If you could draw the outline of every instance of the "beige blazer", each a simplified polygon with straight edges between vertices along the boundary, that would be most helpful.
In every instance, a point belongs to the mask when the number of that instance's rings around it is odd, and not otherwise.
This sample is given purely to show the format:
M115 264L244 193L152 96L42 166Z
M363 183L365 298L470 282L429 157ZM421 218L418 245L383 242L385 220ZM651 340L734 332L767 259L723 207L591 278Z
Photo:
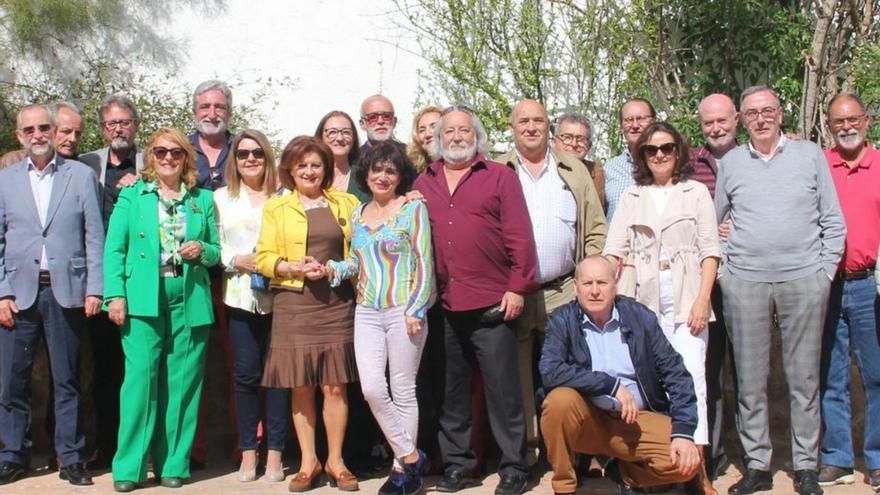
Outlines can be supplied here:
M687 322L691 307L699 292L701 263L705 258L721 256L717 230L717 222L713 201L705 185L697 181L687 180L674 185L666 206L661 216L657 211L655 204L646 186L631 186L625 191L612 220L603 254L616 256L624 260L632 251L637 280L634 294L625 294L646 305L659 316L659 261L661 244L670 261L675 296L674 311L676 324ZM710 313L710 321L714 321L714 315Z

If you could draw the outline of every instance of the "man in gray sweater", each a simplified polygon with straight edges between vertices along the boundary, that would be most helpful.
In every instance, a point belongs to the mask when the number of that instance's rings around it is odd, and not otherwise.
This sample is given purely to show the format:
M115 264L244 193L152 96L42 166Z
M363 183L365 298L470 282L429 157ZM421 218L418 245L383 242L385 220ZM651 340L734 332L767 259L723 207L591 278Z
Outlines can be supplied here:
M750 140L725 155L720 161L715 200L719 221L730 218L731 226L719 275L723 296L724 314L733 348L737 374L739 434L747 459L747 470L743 478L729 488L730 495L745 495L772 488L767 381L769 370L772 322L775 313L782 336L782 358L790 393L792 456L795 488L800 495L822 495L817 481L818 441L820 426L819 384L821 336L831 282L844 249L845 225L827 163L821 149L811 141L786 139L781 131L782 109L777 94L765 85L743 91L740 107Z

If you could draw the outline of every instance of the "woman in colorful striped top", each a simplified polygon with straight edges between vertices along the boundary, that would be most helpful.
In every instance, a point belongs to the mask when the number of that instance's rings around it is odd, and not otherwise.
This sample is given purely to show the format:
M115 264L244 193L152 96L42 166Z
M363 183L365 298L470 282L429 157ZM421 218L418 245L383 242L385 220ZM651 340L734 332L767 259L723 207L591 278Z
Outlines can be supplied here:
M358 288L354 341L356 357L363 393L395 455L391 476L378 493L417 493L422 485L420 474L426 455L416 448L418 409L416 398L416 376L427 333L425 316L433 290L433 266L430 229L426 205L420 200L407 201L404 195L416 177L415 169L402 152L391 142L370 147L356 172L355 180L360 188L371 193L373 199L353 212L351 249L348 259L328 262L326 268L332 286L357 275ZM386 362L390 370L391 397L385 379Z

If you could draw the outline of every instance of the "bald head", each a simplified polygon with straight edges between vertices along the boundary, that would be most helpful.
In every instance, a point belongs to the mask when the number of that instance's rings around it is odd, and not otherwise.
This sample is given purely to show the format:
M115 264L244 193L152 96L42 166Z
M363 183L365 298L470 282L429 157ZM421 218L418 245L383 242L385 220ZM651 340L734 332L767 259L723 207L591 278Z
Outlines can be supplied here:
M364 100L361 106L361 117L359 122L360 126L366 133L369 140L374 143L388 140L393 137L393 132L397 122L393 105L387 97L378 94L369 97Z
M548 145L549 131L549 121L547 113L543 105L538 101L531 99L525 99L520 101L514 106L510 121L510 127L517 150L527 159L536 160L546 154Z
M736 145L736 130L739 120L739 116L734 102L728 95L717 93L705 97L699 104L698 108L702 132L709 148L719 158Z

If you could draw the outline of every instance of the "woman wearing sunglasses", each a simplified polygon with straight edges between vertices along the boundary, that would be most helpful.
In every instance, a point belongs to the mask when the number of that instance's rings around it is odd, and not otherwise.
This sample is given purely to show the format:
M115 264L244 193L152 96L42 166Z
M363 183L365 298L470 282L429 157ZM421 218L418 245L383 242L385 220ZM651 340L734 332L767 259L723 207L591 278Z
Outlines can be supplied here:
M635 144L633 156L636 166L634 173L635 184L625 191L610 226L604 253L615 263L627 260L622 271L635 269L635 286L619 285L620 293L634 298L653 310L666 337L682 358L687 369L693 378L697 400L698 425L694 437L695 443L701 447L708 444L705 367L705 358L708 339L708 321L715 319L711 312L710 297L720 256L715 210L708 189L701 183L688 179L693 170L687 145L681 134L672 125L657 121L646 128ZM704 468L694 479L696 492L715 493Z
M214 321L208 268L219 263L220 251L211 192L196 187L197 175L195 151L184 135L176 129L161 128L152 135L144 153L146 163L140 180L133 187L122 189L110 219L104 253L105 300L110 320L120 327L125 358L125 376L120 395L125 399L121 402L118 448L113 461L114 490L127 493L146 480L148 458L152 457L153 471L164 487L177 488L190 476L189 458L196 427L210 324Z
M268 280L257 272L255 251L261 225L264 205L271 198L276 196L276 175L274 154L266 136L259 131L247 129L234 136L225 170L226 186L214 191L221 250L221 262L224 268L223 294L233 354L235 400L238 424L239 442L242 458L238 476L239 481L247 482L256 480L257 456L257 430L261 417L261 411L265 411L264 438L267 450L265 479L272 482L283 481L282 455L285 437L288 429L290 396L289 389L266 388L263 395L264 403L261 408L260 384L268 348L272 322L273 296L268 290Z

